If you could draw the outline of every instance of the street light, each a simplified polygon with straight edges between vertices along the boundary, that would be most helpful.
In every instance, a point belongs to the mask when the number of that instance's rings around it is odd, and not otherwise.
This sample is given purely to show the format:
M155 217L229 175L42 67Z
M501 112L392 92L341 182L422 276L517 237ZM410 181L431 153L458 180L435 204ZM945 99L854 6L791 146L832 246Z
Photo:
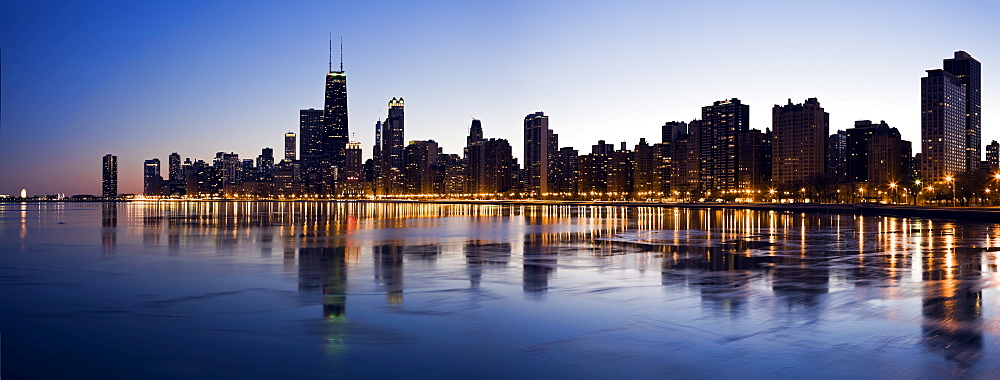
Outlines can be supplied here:
M954 178L950 176L946 176L945 180L951 183L953 191L953 206L957 205L956 204L956 191L955 187Z

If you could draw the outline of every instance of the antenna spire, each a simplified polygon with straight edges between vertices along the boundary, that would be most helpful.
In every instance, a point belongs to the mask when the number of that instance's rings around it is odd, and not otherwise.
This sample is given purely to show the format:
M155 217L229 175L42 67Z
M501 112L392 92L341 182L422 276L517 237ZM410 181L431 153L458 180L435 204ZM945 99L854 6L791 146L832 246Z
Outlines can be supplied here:
M329 32L329 65L328 63L329 72L332 72L332 28Z
M340 72L344 72L343 65L343 36L340 36Z

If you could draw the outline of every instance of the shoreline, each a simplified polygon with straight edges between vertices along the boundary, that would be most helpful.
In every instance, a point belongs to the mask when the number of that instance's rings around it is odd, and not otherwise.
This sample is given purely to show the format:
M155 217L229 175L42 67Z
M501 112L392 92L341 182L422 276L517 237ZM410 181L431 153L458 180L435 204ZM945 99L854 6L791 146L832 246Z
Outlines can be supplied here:
M553 200L468 200L458 199L434 200L382 199L378 200L360 199L302 200L257 200L211 199L119 200L89 200L12 199L0 200L0 204L33 203L125 203L146 201L159 202L341 202L438 204L442 205L455 204L554 206L593 206L709 209L714 208L793 212L812 212L934 218L1000 222L1000 207L956 207L862 204L833 204L811 203L784 204L780 203L681 203L618 201L575 201Z

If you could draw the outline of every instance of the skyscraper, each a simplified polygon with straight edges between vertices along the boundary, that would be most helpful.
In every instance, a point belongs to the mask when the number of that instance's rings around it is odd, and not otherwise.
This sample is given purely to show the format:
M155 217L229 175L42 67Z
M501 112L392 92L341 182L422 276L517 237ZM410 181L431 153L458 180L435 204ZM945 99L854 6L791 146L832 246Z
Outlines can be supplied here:
M554 134L548 127L549 118L540 111L535 113L527 115L524 120L524 149L525 169L527 173L526 190L539 195L550 191L549 182L550 165L558 151L558 135Z
M358 196L362 195L363 191L363 179L364 177L362 159L362 148L360 142L351 142L347 144L345 152L345 165L344 169L341 173L342 179L344 186L341 192L343 195Z
M966 171L968 159L967 150L967 107L966 100L967 88L958 77L942 69L927 70L927 76L921 79L921 133L923 161L920 166L924 180L933 183L942 182Z
M274 159L273 148L266 147L262 149L261 153L257 158L256 162L257 172L257 180L264 181L273 181L274 163L275 165Z
M162 178L160 172L160 160L157 158L144 160L144 187L143 194L147 196L158 196L162 195Z
M739 174L738 165L740 158L738 146L738 136L749 129L749 106L742 104L740 100L736 98L716 102L709 106L703 107L700 128L701 187L703 191L716 191L735 190L739 185Z
M965 117L964 123L965 135L966 170L971 171L978 167L981 157L981 66L980 62L964 51L956 51L953 59L944 59L942 69L958 78L966 88Z
M776 186L802 186L815 176L826 172L827 151L826 138L829 132L829 114L825 112L816 98L810 98L801 104L792 104L790 98L785 106L775 105L772 110L772 123L773 128L772 155L773 181Z
M181 158L178 153L174 152L168 156L168 168L169 182L174 183L181 180L183 174L181 170Z
M382 154L384 163L383 168L387 170L392 169L402 170L404 164L403 159L403 152L405 148L404 141L404 102L402 97L398 98L393 97L388 104L388 115L385 121L382 125Z
M346 74L343 68L343 47L341 43L341 59L339 71L334 71L332 64L332 38L329 71L326 76L325 103L324 102L323 120L324 132L322 144L323 158L328 160L331 164L343 170L345 162L345 152L346 146L349 141L348 124Z
M323 110L307 109L300 110L300 145L299 158L307 169L317 167L320 159L323 155L322 138L323 140Z
M473 119L471 123L469 134L467 137L467 145L483 140L483 131L481 121L477 119Z
M294 161L296 158L296 135L293 131L288 131L284 136L285 139L284 144L284 161Z
M118 194L118 188L117 184L118 180L117 161L117 157L108 153L103 158L102 194L103 198L115 198Z

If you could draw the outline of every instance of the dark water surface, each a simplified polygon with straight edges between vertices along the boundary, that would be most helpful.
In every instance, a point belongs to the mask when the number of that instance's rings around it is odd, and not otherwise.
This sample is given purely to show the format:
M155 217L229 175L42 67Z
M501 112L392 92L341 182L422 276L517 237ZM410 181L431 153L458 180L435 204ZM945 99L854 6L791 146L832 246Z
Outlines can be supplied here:
M1000 377L1000 297L997 272L1000 224L837 214L774 212L745 210L551 206L436 205L392 203L175 203L109 204L0 204L0 377L287 378L300 377L665 378L736 378L759 377L879 378Z

